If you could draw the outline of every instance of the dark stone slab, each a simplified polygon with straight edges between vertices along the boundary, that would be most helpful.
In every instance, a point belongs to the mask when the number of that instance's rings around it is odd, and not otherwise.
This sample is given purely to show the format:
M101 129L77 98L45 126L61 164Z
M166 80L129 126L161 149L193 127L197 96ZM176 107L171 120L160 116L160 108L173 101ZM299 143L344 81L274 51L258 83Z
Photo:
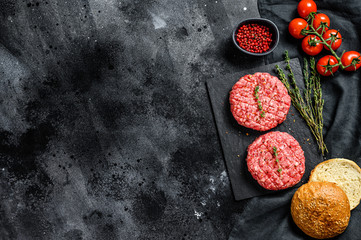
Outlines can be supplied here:
M256 72L267 72L276 76L275 67L276 64L284 67L284 61L234 73L230 73L223 76L216 77L207 81L207 86L211 102L221 144L223 149L223 153L232 187L235 199L239 200L275 192L262 188L252 177L248 171L245 159L247 155L247 147L259 136L269 131L264 132L260 132L240 126L233 117L231 113L228 99L231 88L237 82L239 78L247 74L252 74ZM295 108L292 105L286 120L281 124L270 131L278 131L287 132L293 136L300 144L305 153L306 163L306 171L301 181L295 187L307 182L310 172L318 163L323 160L313 136L306 123ZM302 88L304 88L302 71L298 58L291 60L291 66L294 72L298 85Z

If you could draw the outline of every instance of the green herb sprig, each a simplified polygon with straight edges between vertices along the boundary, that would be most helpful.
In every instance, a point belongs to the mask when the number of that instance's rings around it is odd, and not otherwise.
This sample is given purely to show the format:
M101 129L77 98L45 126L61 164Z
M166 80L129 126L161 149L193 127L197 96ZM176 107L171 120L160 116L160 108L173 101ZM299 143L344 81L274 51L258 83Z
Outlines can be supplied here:
M254 95L257 101L258 105L258 109L261 111L260 116L262 119L265 115L265 112L264 111L260 100L259 99L258 91L259 93L259 87L258 84L255 88L254 93Z
M285 55L286 69L289 73L287 78L282 69L276 64L276 69L278 73L280 79L287 89L290 96L293 104L299 112L306 122L315 138L323 156L328 151L325 142L324 142L322 130L323 130L323 111L324 101L322 98L322 92L320 80L320 75L317 73L315 60L312 56L309 61L304 57L304 65L303 72L305 84L305 89L302 94L296 83L295 77L290 66L290 59L288 55L288 51L285 51Z
M281 166L279 162L277 149L274 145L273 149L273 153L276 159L277 165L278 163L278 167L277 171L281 174L282 170Z

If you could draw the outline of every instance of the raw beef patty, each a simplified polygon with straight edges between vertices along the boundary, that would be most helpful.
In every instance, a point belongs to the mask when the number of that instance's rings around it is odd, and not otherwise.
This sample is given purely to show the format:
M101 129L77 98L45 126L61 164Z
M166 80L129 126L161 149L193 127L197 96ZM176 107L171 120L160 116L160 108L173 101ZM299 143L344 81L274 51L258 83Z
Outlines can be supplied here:
M245 127L260 131L266 131L275 127L285 120L291 104L291 100L286 88L278 78L267 73L262 73L258 72L252 75L247 75L241 78L232 88L229 99L230 103L231 111L234 117L239 124Z
M277 132L270 132L259 137L248 147L247 164L249 171L255 180L264 188L270 190L279 190L288 188L298 183L301 179L305 171L305 159L303 150L297 141L289 133L275 131Z

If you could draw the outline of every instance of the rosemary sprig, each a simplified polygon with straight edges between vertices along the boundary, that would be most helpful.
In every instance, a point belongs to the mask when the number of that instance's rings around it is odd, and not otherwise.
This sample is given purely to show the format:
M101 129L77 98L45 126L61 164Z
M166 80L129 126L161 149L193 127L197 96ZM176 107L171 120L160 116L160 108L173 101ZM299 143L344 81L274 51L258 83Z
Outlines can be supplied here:
M323 130L323 111L324 101L322 98L322 92L319 73L317 73L315 60L312 56L309 63L305 57L304 60L304 66L303 70L305 85L305 89L301 92L296 83L295 77L293 72L290 66L290 59L288 55L288 51L285 51L285 55L286 69L289 73L287 78L283 70L276 64L276 69L278 73L280 79L286 87L291 98L292 102L295 107L299 112L306 122L315 138L321 151L323 156L328 151L326 146L324 142L322 130Z

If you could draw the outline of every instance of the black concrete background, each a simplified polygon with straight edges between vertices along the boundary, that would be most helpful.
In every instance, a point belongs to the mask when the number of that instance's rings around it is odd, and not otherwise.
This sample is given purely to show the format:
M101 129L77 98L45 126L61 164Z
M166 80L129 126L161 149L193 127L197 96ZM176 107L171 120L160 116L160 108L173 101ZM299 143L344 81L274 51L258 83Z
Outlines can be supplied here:
M204 81L218 74L233 72L263 64L264 60L246 58L232 46L230 36L233 28L241 19L258 16L257 2L252 0L175 1L165 0L0 0L0 239L224 239L228 237L236 218L242 211L244 202L234 202Z

